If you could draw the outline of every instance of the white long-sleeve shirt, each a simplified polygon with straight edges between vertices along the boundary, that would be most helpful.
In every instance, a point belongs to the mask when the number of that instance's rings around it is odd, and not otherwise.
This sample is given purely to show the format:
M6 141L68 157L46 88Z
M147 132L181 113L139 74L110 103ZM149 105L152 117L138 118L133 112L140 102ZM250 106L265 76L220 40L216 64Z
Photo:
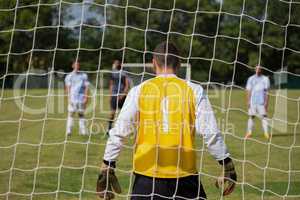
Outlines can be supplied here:
M65 79L65 85L68 87L70 87L69 96L70 94L70 101L73 103L83 103L85 95L85 90L89 85L88 77L86 73L73 71L67 75Z
M204 92L202 87L198 84L187 82L187 83L192 89L194 93L196 105L195 114L196 117L195 122L195 126L196 134L202 135L207 146L209 152L215 159L219 161L229 157L229 153L228 152L220 131L218 127L211 105L207 96ZM107 161L115 161L120 153L123 143L124 139L130 135L133 131L136 126L136 117L139 110L139 101L140 91L143 83L131 89L126 99L123 107L120 112L115 124L114 128L111 129L109 133L110 137L108 138L106 147L103 159Z
M267 91L269 90L270 86L270 81L268 77L263 75L258 76L258 75L255 74L248 78L246 88L246 90L250 92L251 96L250 97L250 105L263 105L265 104Z

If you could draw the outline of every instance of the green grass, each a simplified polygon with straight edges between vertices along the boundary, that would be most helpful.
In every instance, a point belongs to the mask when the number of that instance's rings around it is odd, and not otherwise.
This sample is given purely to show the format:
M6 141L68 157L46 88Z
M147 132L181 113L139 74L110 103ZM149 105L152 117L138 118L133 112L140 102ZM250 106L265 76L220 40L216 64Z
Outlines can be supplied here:
M42 112L35 114L24 112L15 103L13 91L5 90L0 106L0 200L9 199L23 200L28 199L61 199L65 200L78 199L95 199L95 184L98 171L98 167L101 163L104 146L106 142L103 129L109 114L108 97L97 96L95 103L91 98L89 103L95 105L93 111L87 114L88 124L94 124L93 129L96 134L88 136L79 136L77 126L72 136L67 138L65 134L66 112L66 99L62 98L64 107L58 108L59 98L45 98L48 92L47 90L27 90L27 97L19 99L28 107L38 109L48 107L48 112ZM224 97L215 97L213 92L209 90L209 95L229 149L234 159L238 175L238 184L233 194L226 198L235 200L246 199L266 199L270 200L283 199L284 194L286 199L296 199L295 195L300 195L300 140L299 109L300 105L299 98L300 90L290 90L287 95L290 99L288 103L287 131L280 133L272 128L273 138L269 144L262 135L260 122L256 120L256 126L253 137L249 140L242 140L245 132L247 120L245 100L245 93L241 90L222 90ZM204 155L199 151L199 170L202 174L202 180L209 199L220 199L220 192L213 186L215 178L221 171L220 167L204 148ZM123 188L123 192L119 199L125 199L130 190L132 179L131 174L132 140L129 139L127 145L123 150L119 160L117 173ZM275 96L270 99L269 117L273 117L274 111ZM200 151L202 147L202 140L198 137L197 142ZM57 94L63 92L57 90L52 93ZM20 91L20 96L25 91ZM276 91L270 91L274 95Z

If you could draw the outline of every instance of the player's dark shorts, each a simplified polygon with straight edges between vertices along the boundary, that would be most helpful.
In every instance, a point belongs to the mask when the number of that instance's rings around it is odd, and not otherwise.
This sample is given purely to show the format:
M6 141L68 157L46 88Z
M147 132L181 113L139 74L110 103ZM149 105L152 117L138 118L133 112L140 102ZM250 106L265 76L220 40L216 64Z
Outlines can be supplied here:
M176 199L180 200L193 199L202 200L206 199L206 194L200 181L199 184L199 175L194 175L177 179L175 178L154 178L141 175L135 173L135 179L133 187L132 192L131 200L145 200ZM153 191L153 186L155 187ZM154 180L154 184L153 183Z
M117 110L117 108L121 109L124 103L126 98L120 98L117 96L112 96L110 104L111 105L111 109L113 110Z

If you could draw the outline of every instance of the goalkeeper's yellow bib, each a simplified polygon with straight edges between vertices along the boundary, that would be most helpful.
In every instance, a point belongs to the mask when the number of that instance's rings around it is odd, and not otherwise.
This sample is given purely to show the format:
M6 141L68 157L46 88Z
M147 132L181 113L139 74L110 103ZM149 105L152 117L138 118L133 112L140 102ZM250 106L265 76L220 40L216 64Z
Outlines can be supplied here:
M134 156L134 172L140 174L147 176L162 178L174 178L188 176L197 172L196 167L196 153L194 147L194 139L195 133L194 129L195 117L195 97L192 89L185 81L174 76L168 77L163 77L159 76L148 81L141 85L139 100L138 131L136 141L136 146Z

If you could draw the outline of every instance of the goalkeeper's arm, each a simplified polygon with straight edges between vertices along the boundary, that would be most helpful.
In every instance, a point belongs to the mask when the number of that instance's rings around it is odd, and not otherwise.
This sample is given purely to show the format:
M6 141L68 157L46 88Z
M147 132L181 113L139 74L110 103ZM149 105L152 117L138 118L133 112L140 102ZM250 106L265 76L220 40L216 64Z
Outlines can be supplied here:
M117 178L114 173L114 169L116 165L117 156L118 157L122 147L124 139L131 133L135 120L136 114L138 110L138 105L137 101L138 95L138 91L139 87L133 87L130 91L126 99L123 107L121 110L114 127L110 130L103 158L103 162L100 170L100 174L97 181L97 192L99 197L107 199L113 199L115 195L111 192L121 193L121 189Z
M235 184L237 177L234 166L226 147L221 134L218 128L214 114L210 103L206 95L205 96L202 91L198 93L199 99L197 103L196 124L195 123L196 128L196 132L202 135L207 146L208 150L213 156L223 167L223 173L216 183L216 186L219 187L224 186L225 183L228 183L226 187L222 187L224 196L230 194L234 190Z
M131 89L127 97L121 110L114 126L110 131L106 146L105 151L103 158L104 160L109 162L116 161L117 158L120 152L121 148L123 144L123 140L130 135L133 131L136 114L138 110L138 100L139 86L138 86Z

